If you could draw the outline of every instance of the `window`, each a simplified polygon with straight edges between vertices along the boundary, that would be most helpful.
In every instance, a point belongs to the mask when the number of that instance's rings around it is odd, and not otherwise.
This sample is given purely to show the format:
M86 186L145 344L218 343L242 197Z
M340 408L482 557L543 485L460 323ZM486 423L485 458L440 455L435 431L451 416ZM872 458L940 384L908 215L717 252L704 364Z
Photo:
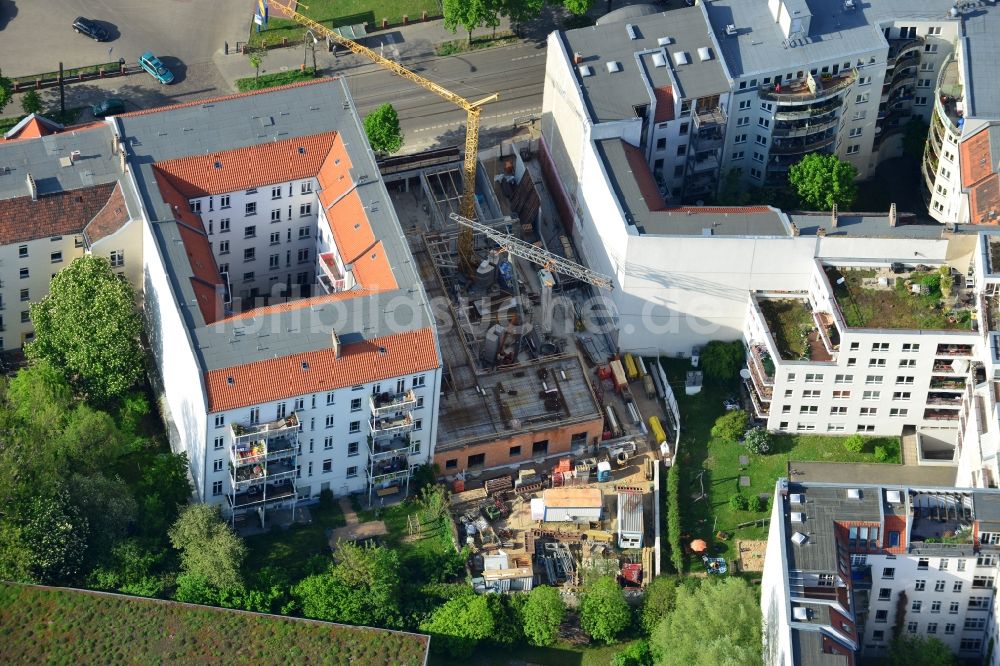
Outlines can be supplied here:
M347 468L346 473L346 478L353 478L357 477L358 473L358 466L352 466Z
M281 190L281 186L273 186L271 192L271 199L279 199L282 197Z
M750 108L751 106L751 100L747 99L745 100L741 100L739 103L739 110L745 110Z
M915 591L924 591L926 584L926 580L919 579L915 581Z
M895 401L906 401L910 400L911 396L911 392L905 391L898 391L893 393L892 399Z
M512 458L519 457L521 454L521 446L513 446L509 448L509 457Z
M957 571L961 572L966 570L966 560L961 558L957 560Z
M676 155L679 156L685 156L687 151L687 144L680 144L677 146Z
M862 399L865 400L880 400L880 391L867 390L863 392Z
M868 85L871 83L872 77L870 76L862 76L858 78L858 85L861 86Z
M985 628L986 618L981 617L966 618L963 627L963 631L980 631Z
M219 220L219 229L220 233L226 233L230 231L230 218L223 218Z
M269 269L276 269L280 267L280 254L271 254L269 257Z
M926 630L927 634L936 634L937 632L938 623L930 622L932 623L928 623Z
M919 78L916 84L918 88L927 88L931 87L932 79L928 78Z
M886 567L888 568L883 568L882 573L882 579L890 579L888 580L894 579L895 571L894 567Z
M349 428L349 431L351 434L360 432L360 421L351 421Z
M863 104L869 102L869 93L865 92L857 95L855 100L855 104Z
M744 159L745 155L744 151L737 151L732 153L731 159L734 160L739 160Z
M758 126L764 128L768 128L770 123L770 120L766 118L758 118L757 122Z
M755 138L755 142L759 145L766 146L767 144L767 139L765 136L757 135Z
M359 453L359 442L356 441L348 443L347 455L350 457L357 456Z
M310 203L300 204L300 209L299 216L307 216L311 215L311 208L312 204Z
M220 255L224 255L228 254L230 250L229 247L229 241L228 240L224 241L219 241L219 251Z
M255 225L249 225L244 228L244 237L248 239L256 237L256 229Z
M425 375L413 376L412 387L415 388L425 387L426 376Z
M847 374L836 374L835 377L835 383L838 384L853 383L853 375Z
M908 414L908 409L904 408L890 408L889 417L906 417Z
M213 472L222 472L224 462L222 458L213 460Z
M816 399L820 398L821 394L821 390L804 390L802 396L805 399Z
M930 613L935 614L940 613L941 607L941 601L932 601L931 606ZM943 591L941 590L935 590L938 591Z
M122 267L124 264L124 250L117 250L115 251L111 251L110 256L110 263L112 267Z
M975 576L973 580L972 587L979 589L989 588L993 588L994 584L993 578L988 576Z
M855 357L849 357L847 360L847 367L855 367L857 363L857 358Z
M313 191L312 181L306 181L301 184L301 194L307 194Z
M847 146L846 153L848 155L854 155L860 152L860 144L852 144Z
M845 430L845 425L842 423L827 423L827 432L840 432Z
M940 35L943 29L939 26L930 26L927 33L929 35Z
M963 638L960 642L960 651L979 651L982 646L982 639L969 639Z
M245 204L245 216L252 216L257 214L256 206L257 206L256 202L249 202Z
M750 123L750 117L746 116L737 118L736 127L747 127Z
M968 605L968 610L986 610L989 608L991 597L987 596L974 596L969 598Z
M914 99L914 105L919 106L924 106L928 104L928 98L925 96L916 96Z
M884 640L884 630L874 630L872 633L872 640L875 642L880 642Z
M950 603L949 610L949 614L957 614L959 611L959 602L955 601ZM957 583L958 586L961 587L961 583ZM962 589L955 590L959 592Z
M223 491L223 481L214 481L212 484L212 496L218 496L222 495Z
M303 248L298 250L297 255L297 259L298 263L308 262L310 258L310 252L309 248Z
M945 635L951 635L955 633L956 624L952 623L946 623L944 630Z
M779 424L779 430L784 431L788 429L788 421L781 421Z
M656 149L659 151L665 150L666 146L666 138L658 138L656 144Z
M29 278L29 269L25 267L26 268L20 268L19 271L19 278L21 279L25 279Z
M255 273L252 271L247 272L243 273L243 281L248 282L252 282L255 278Z
M935 583L935 592L943 592L945 588L945 581L943 580L937 580Z
M852 116L852 121L856 121L865 119L866 115L866 110L860 110L854 112Z
M938 45L936 44L925 44L925 48L924 49L925 53L936 53L938 50Z
M224 426L225 422L225 415L216 415L214 421L216 428L220 428Z
M769 112L773 110L773 104L765 102L762 102L760 106L761 110ZM776 77L775 80L776 84L778 81L778 77Z
M801 405L799 413L802 414L818 414L818 405Z
M804 382L809 383L821 383L824 378L824 374L810 373L806 373Z
M230 195L221 195L219 199L220 204L220 208L226 209L230 207Z
M215 450L219 450L224 448L224 438L220 436L221 437L215 437L213 444Z
M764 162L764 155L758 152L754 151L752 155L752 158L755 162L762 163Z
M860 417L875 417L877 414L877 408L873 407L860 407Z
M783 405L782 408L782 414L787 414L791 413L791 405Z
M907 623L907 633L912 634L916 634L918 627L918 623L913 621Z
M863 133L863 128L860 127L850 128L849 137L853 138L860 137Z
M332 459L326 459L322 461L322 473L328 473L332 472Z
M860 348L860 343L858 342L853 342L851 343L850 344L850 351L858 351Z
M866 385L881 385L883 382L884 376L880 375L867 375L865 381Z
M880 600L890 600L892 592L891 588L880 588L878 598Z
M255 257L255 248L244 248L244 262L249 262L254 261Z
M830 415L846 415L848 407L844 406L835 406L830 408Z
M447 459L446 462L445 468L448 469L453 469L457 467L457 459Z
M922 601L918 600L914 600L911 605L911 612L916 613L920 613L922 606Z
M882 358L874 358L869 360L868 367L876 367L881 368L886 366L886 359Z
M63 261L62 252L60 251L50 253L50 263L60 263Z
M353 412L360 411L362 406L362 402L361 398L353 398L351 401L351 411Z
M30 300L29 291L29 289L20 289L20 301L22 302L26 302Z
M949 569L950 561L946 558L941 558L939 561L939 570L945 571Z
M886 623L888 615L888 610L884 609L876 610L875 617L875 623Z
M734 139L734 143L737 144L741 144L746 142L747 140L747 134L737 134Z
M324 450L329 450L333 449L334 438L331 436L326 436L324 439Z
M914 385L914 376L897 376L895 383L898 385Z
M272 209L270 219L272 223L279 222L281 221L281 209Z

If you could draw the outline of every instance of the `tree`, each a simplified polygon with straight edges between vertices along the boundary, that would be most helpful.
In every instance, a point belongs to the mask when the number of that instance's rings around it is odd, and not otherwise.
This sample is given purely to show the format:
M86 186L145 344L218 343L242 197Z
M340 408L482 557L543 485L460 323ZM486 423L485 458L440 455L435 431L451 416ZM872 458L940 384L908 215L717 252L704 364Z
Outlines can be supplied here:
M729 381L735 378L744 361L745 353L741 342L737 341L726 342L717 340L712 340L701 350L700 363L706 377L721 381Z
M499 0L499 10L500 14L509 18L515 32L517 34L523 24L538 17L544 4L543 0Z
M859 454L864 450L865 442L864 437L858 434L853 434L844 439L843 445L846 450L851 453Z
M250 63L255 69L255 80L259 78L260 69L263 59L267 54L266 49L260 49L249 52L248 56Z
M640 640L631 643L613 657L610 666L653 666L653 657L647 640Z
M754 427L745 434L744 443L748 451L755 454L760 455L768 453L772 447L772 435L765 429L761 427Z
M24 348L29 358L47 360L64 373L71 385L91 399L98 401L107 401L123 395L139 380L143 372L143 358L139 340L141 322L135 306L135 295L130 284L115 274L106 259L89 254L76 259L53 278L49 294L29 308L36 338Z
M471 655L476 645L494 634L495 624L486 596L481 595L455 597L435 610L427 620L420 624L420 630L432 636L431 647L445 652L457 658L467 657Z
M562 0L563 6L574 15L583 15L590 9L593 0Z
M87 521L64 488L51 495L37 496L19 513L22 543L30 550L31 554L28 570L31 581L46 584L68 584L79 576L86 552L89 529Z
M615 579L608 575L595 580L584 593L580 608L580 620L581 628L595 639L607 643L612 643L631 623L631 612L621 588Z
M697 586L682 586L678 588L674 610L657 626L651 641L657 664L685 664L691 666L714 666L721 663L730 666L747 666L760 664L762 659L761 614L755 592L743 579L727 578L722 581L706 581Z
M403 144L403 138L396 110L390 103L384 103L365 116L363 123L366 135L373 149L378 153L392 154L398 151Z
M468 43L471 44L473 30L491 21L491 17L496 17L496 11L493 5L493 0L443 0L442 8L444 25L449 31L456 32L458 27L464 28L468 34Z
M891 643L889 653L890 665L895 666L953 666L956 662L955 658L946 645L937 638L918 635L902 635Z
M91 568L109 558L116 544L125 537L127 531L137 516L137 505L125 483L119 477L109 478L99 473L90 475L74 474L70 480L69 486L71 498L78 507L81 514L87 521L90 531L87 558Z
M246 548L243 542L222 519L217 507L204 504L195 504L187 507L181 514L168 533L171 543L180 553L182 569L186 573L202 578L209 584L217 588L233 587L242 585L240 568L246 555Z
M104 590L112 590L136 596L153 597L162 596L165 587L164 578L154 572L164 559L162 553L155 553L141 545L136 539L126 539L113 545L110 561L92 571L88 579L88 587Z
M682 573L684 566L684 556L681 541L680 494L680 465L678 460L674 460L667 477L667 537L670 548L670 559L676 573Z
M711 434L713 438L734 441L740 440L746 431L749 419L747 413L743 410L738 409L736 410L728 411L717 419L711 430Z
M558 635L558 631L565 614L565 604L557 589L544 585L532 589L523 610L523 623L525 636L532 645L547 646L555 642Z
M25 114L41 113L42 108L42 103L40 94L35 90L30 90L22 96L21 103L22 108Z
M147 462L141 470L141 476L134 490L134 494L138 503L138 531L145 537L158 540L177 519L183 506L188 502L192 491L188 474L188 460L186 454L159 453Z
M816 210L829 211L836 205L842 210L849 208L853 202L857 192L856 178L858 174L856 169L852 164L840 160L833 154L810 153L789 168L788 181L793 185L804 204Z
M0 70L0 112L9 104L13 97L13 84L11 80L2 76L2 70Z
M643 603L639 618L641 629L650 636L657 626L674 608L677 592L677 578L669 576L656 576L646 588L643 598Z

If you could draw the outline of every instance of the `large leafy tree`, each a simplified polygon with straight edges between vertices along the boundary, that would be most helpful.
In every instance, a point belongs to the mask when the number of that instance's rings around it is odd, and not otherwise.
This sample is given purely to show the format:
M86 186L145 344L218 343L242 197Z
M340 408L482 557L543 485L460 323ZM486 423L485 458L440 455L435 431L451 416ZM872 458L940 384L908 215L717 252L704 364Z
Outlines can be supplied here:
M721 664L736 666L755 666L761 663L761 614L756 595L746 582L737 578L728 578L721 582L707 581L696 587L682 586L678 588L674 609L658 626L651 637L658 664L685 664L691 666L714 666Z
M106 259L89 255L76 259L53 278L49 294L39 302L31 305L30 312L35 331L35 339L24 348L29 358L47 360L64 373L71 384L90 399L99 402L111 400L124 394L142 377L143 359L139 340L141 324L135 305L135 295L129 283L116 275Z
M855 180L858 174L857 169L850 163L842 161L832 154L810 153L789 168L788 180L793 185L804 204L816 210L830 211L835 204L842 209L849 208L857 195L857 186Z
M40 495L33 498L19 513L21 543L32 553L27 567L30 581L47 584L64 584L72 582L79 576L86 552L89 533L89 524L66 490L61 489L50 495Z
M606 576L597 579L585 590L580 609L580 619L581 627L596 640L608 643L614 642L629 625L632 619L631 612L621 588L613 577Z
M186 454L160 453L143 465L141 476L135 488L135 496L138 503L138 532L149 540L160 541L170 525L174 523L190 497L192 492L188 474L188 460Z
M700 363L706 377L720 381L730 381L734 379L744 360L744 349L740 341L728 341L712 340L705 345L700 354Z
M222 519L217 508L206 504L196 504L186 507L168 533L172 545L180 551L181 563L184 573L200 578L216 588L241 587L243 582L240 569L247 552L243 542Z
M476 28L485 25L490 25L497 15L497 10L493 0L443 0L442 8L444 25L449 31L456 32L459 26L467 31L469 44L471 43L472 33Z
M434 611L430 617L420 625L420 630L432 635L431 647L443 651L455 657L468 657L478 643L493 636L495 631L495 620L486 596L477 595L457 597L447 602Z
M544 0L498 0L498 6L500 14L509 18L512 25L518 30L523 24L536 18L540 15L542 8L544 4Z
M390 103L384 103L365 116L363 123L366 134L373 149L379 153L391 154L396 152L403 146L403 137L396 110Z
M10 79L2 76L2 71L0 71L0 112L12 101L13 95L13 84Z
M593 0L562 0L563 6L574 15L583 15L589 10L592 4Z
M955 658L946 645L937 638L917 635L902 635L892 642L889 652L890 663L894 666L953 666L956 662Z
M657 576L647 587L644 593L642 607L639 620L642 630L648 635L652 634L658 624L673 610L677 593L677 578L669 576Z
M524 633L530 643L534 645L543 646L551 645L557 639L559 627L563 620L565 613L565 604L557 589L549 586L539 586L531 590L523 610L523 627Z

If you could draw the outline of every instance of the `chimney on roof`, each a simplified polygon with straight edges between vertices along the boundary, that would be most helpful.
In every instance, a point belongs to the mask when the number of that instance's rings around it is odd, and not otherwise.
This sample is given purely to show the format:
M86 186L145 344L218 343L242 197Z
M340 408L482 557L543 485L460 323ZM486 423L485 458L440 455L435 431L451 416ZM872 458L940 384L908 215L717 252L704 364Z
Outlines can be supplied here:
M339 359L341 356L341 343L337 334L336 331L332 331L331 335L332 339L332 347L334 354L335 359Z
M838 206L835 202L832 207L831 216L831 224L832 228L837 228L838 224Z
M583 62L583 58L582 54L578 52L574 52L573 57L573 61L574 65L578 65Z
M897 211L895 203L891 203L888 216L889 218L889 225L891 228L897 226Z
M796 224L792 223L791 224L791 232L793 237L797 237L800 235L800 231Z
M26 182L32 201L38 201L38 192L36 182L29 172L26 178Z
M126 150L125 150L124 143L119 151L120 163L120 168L123 174L128 171L127 166Z

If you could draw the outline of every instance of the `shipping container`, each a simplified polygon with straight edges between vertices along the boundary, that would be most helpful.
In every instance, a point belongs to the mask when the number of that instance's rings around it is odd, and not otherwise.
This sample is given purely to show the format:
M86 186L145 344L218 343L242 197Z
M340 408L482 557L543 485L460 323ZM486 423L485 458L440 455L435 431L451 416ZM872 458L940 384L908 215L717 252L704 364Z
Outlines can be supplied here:
M648 420L650 428L650 431L654 439L656 445L659 446L666 442L666 434L658 416L651 416Z
M611 373L616 391L620 392L627 384L626 374L620 359L615 359L610 362Z
M624 356L624 367L628 380L633 381L639 377L638 370L633 355L627 352Z
M641 492L628 491L618 493L618 503L617 518L619 541L619 547L625 549L642 548L644 531L643 518L643 498Z

